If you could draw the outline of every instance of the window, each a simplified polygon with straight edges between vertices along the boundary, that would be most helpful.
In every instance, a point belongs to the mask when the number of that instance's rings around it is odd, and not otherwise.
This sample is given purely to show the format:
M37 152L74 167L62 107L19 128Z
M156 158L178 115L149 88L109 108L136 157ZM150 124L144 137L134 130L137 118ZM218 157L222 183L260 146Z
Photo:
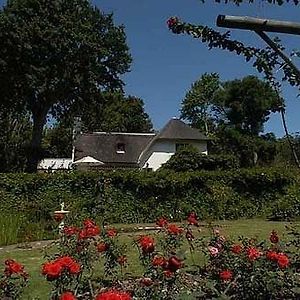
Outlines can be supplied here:
M190 145L189 144L179 143L177 144L176 145L176 152L177 152L181 149L186 147Z
M123 143L118 143L117 146L116 152L120 154L125 153L125 144Z

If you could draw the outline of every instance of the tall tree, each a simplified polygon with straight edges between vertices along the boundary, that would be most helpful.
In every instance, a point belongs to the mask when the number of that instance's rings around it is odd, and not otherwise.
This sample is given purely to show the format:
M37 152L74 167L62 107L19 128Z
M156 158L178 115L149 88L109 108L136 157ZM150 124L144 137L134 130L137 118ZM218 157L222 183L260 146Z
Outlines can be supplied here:
M268 120L269 116L272 112L276 112L280 110L283 104L282 100L267 82L260 80L254 76L248 76L238 80L229 81L221 83L218 76L214 73L210 74L205 74L197 81L193 84L182 103L181 117L190 121L192 126L205 130L205 122L216 126L221 124L251 135L258 135L263 129L264 123Z
M114 26L112 15L107 15L91 5L88 0L10 0L0 13L0 93L3 101L7 103L17 103L18 109L28 110L32 113L33 127L28 162L27 171L35 172L38 161L43 130L48 114L57 117L76 103L88 102L97 94L106 89L121 89L123 84L119 76L128 71L131 58L129 54L123 27Z
M182 102L181 114L180 118L187 120L192 126L201 130L208 134L213 123L212 107L215 102L216 93L219 89L220 86L219 75L215 73L210 74L206 73L201 76L199 80L195 81L192 85L190 89L186 94Z
M218 92L216 96L217 100L215 100L219 107L223 107L222 113L224 117L223 122L228 124L240 130L252 135L257 135L262 132L264 123L269 119L269 115L273 112L278 112L283 105L282 99L277 96L277 94L268 83L261 80L254 76L248 76L238 80L228 81L222 84L222 88Z

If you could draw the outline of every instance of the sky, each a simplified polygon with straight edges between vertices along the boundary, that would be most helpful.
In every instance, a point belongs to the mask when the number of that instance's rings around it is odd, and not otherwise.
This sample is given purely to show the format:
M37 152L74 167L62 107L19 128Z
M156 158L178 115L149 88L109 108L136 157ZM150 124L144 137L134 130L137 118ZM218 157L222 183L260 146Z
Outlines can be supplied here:
M280 7L266 3L266 0L254 1L258 4L251 4L245 3L238 7L232 4L219 4L212 0L206 0L205 5L199 0L92 0L93 4L100 8L104 13L113 13L116 25L124 24L128 44L133 60L130 72L121 77L125 84L124 91L128 94L142 98L145 104L145 109L153 122L154 128L158 130L164 126L170 118L180 116L181 102L192 83L198 79L204 72L218 72L222 81L232 80L249 75L259 75L250 63L246 63L243 58L221 50L214 49L210 50L198 40L189 36L172 34L166 26L167 19L172 16L178 16L183 20L191 23L208 25L216 29L215 20L219 14L247 16L294 21L299 21L300 6L295 6L288 4ZM286 116L289 132L294 133L300 131L300 98L296 89L284 83L283 88L283 95L286 100ZM232 37L255 46L263 46L263 42L253 32L238 30L232 30ZM284 133L279 114L273 114L265 127L265 132L273 132L280 138ZM287 49L288 54L293 49L297 48L299 37L291 35L279 35ZM0 5L4 4L6 0L0 0ZM223 33L226 29L220 29Z
M285 5L281 7L268 4L263 1L256 1L257 4L244 4L239 7L231 4L218 4L211 0L207 0L205 4L198 0L94 0L93 3L106 13L113 12L115 23L124 25L128 43L133 59L130 72L123 76L125 84L125 92L143 99L145 103L145 110L150 116L155 129L159 129L171 118L180 116L181 102L193 82L206 72L218 72L222 81L232 80L249 75L260 75L251 64L245 62L243 58L224 51L214 49L210 50L198 40L188 36L172 34L166 26L166 20L171 16L178 16L183 20L191 23L208 25L217 28L215 24L216 17L220 14L247 16L295 21L299 21L300 6ZM300 132L300 98L296 89L286 84L283 87L283 94L286 100L286 117L290 132ZM240 30L232 30L232 37L257 46L264 44L254 33ZM265 132L273 132L280 138L284 133L279 114L273 114L265 127ZM289 35L279 35L289 51L296 48L300 37Z

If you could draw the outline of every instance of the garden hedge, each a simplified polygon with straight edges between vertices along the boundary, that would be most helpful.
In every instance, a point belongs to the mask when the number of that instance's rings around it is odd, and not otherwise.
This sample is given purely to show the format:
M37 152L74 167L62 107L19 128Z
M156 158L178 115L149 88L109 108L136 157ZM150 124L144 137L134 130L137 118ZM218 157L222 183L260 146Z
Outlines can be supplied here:
M107 222L127 223L144 222L152 222L159 216L164 215L175 220L183 219L189 211L194 210L204 219L235 219L243 217L269 216L275 219L285 219L297 216L299 212L299 179L298 170L279 169L273 168L263 169L242 169L227 171L177 172L165 170L153 172L134 170L115 170L107 172L36 174L0 174L0 202L2 213L23 214L32 222L46 222L51 220L53 211L59 209L60 202L64 201L72 216L77 219L89 216Z

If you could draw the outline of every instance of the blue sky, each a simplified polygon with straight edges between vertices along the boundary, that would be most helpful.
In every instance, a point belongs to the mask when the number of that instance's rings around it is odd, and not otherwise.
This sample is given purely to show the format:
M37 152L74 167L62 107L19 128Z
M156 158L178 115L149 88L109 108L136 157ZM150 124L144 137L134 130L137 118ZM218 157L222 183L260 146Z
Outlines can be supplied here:
M125 83L125 92L142 98L145 103L145 109L152 119L155 129L160 129L171 117L179 117L179 113L181 102L192 83L196 80L205 72L218 72L223 81L239 78L250 74L259 75L253 67L242 58L220 50L208 50L206 46L197 40L188 36L172 34L167 28L166 21L170 16L177 16L186 21L197 24L204 24L215 27L215 21L218 14L239 15L295 21L299 21L300 6L286 5L280 7L267 4L266 0L254 1L259 4L244 4L239 7L232 5L218 4L211 0L206 0L207 4L202 4L200 0L93 0L93 3L106 13L113 12L116 24L124 24L128 43L133 59L131 71L122 77ZM290 132L300 131L300 122L299 118L300 106L300 98L296 89L289 87L286 83L283 87L283 94L286 99L287 115L287 121ZM247 31L233 30L232 36L250 44L259 46L263 44L255 34ZM284 135L279 115L272 115L265 127L265 132L274 132L278 137ZM280 36L289 50L297 48L298 36ZM1 6L6 1L0 0Z
M205 24L215 27L215 21L218 14L239 15L244 15L295 21L299 21L300 6L296 7L289 5L279 7L265 3L261 1L254 5L245 4L238 7L231 5L218 4L211 0L207 0L205 5L199 0L93 0L96 5L105 12L113 12L116 24L124 24L127 36L127 40L133 57L131 72L124 76L126 93L141 97L144 101L146 110L150 116L156 129L160 128L172 117L178 117L182 99L192 83L196 80L205 72L218 72L222 80L230 80L251 74L259 75L251 65L235 55L218 50L208 50L206 46L190 36L175 35L168 31L166 21L169 17L175 15L186 21L197 24ZM286 100L288 125L291 132L300 131L300 98L297 98L298 91L285 84L283 90ZM232 36L254 45L264 45L257 36L252 32L233 30ZM278 137L284 135L279 115L272 115L265 127L265 132L274 131ZM298 36L281 36L288 49L297 49Z

